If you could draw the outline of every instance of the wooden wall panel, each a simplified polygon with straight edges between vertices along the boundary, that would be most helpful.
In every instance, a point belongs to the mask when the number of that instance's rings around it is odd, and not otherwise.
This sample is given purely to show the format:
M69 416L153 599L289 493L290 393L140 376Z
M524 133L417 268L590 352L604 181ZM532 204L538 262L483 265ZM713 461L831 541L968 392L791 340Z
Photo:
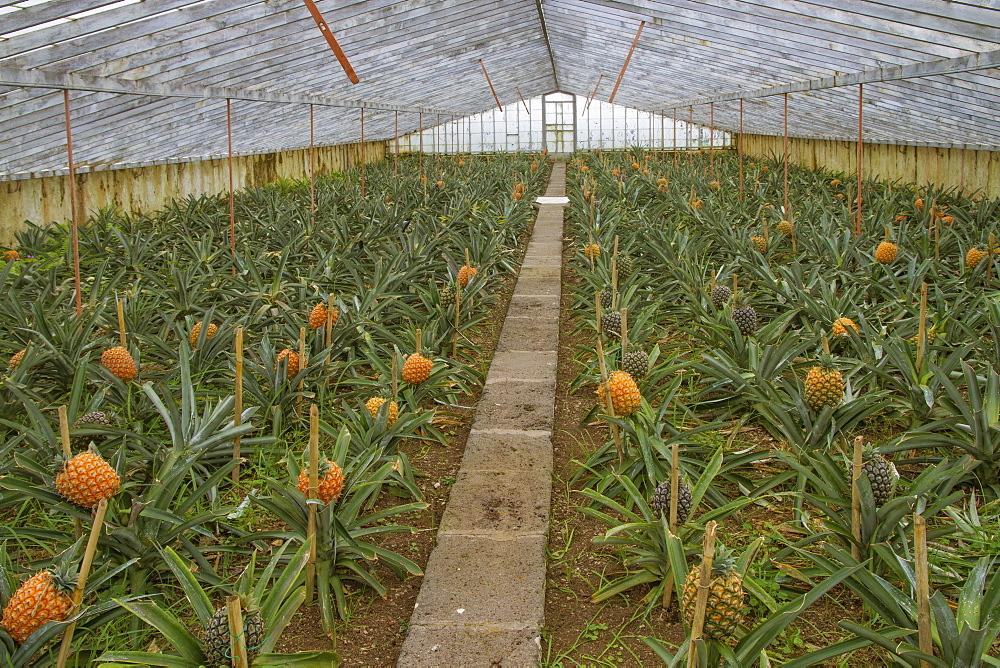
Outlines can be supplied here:
M134 168L77 173L79 204L88 212L113 204L127 211L147 211L156 209L172 199L193 195L228 191L228 161L224 158L193 162L181 162ZM25 222L46 223L70 219L70 202L67 176L48 177L0 182L0 245L9 246L15 244L15 233L24 227ZM281 178L301 179L308 178L309 150L303 150L233 157L234 188L257 187ZM317 174L342 171L360 162L363 153L359 143L315 148ZM366 142L364 154L368 162L384 159L387 153L387 142Z
M865 175L883 180L922 185L932 184L960 188L968 194L976 193L992 197L1000 197L1000 152L951 148L880 144L865 144L865 156L863 168ZM856 142L815 139L789 138L789 156L791 161L808 168L853 174L856 167ZM744 134L736 138L747 156L782 158L783 137L777 136Z

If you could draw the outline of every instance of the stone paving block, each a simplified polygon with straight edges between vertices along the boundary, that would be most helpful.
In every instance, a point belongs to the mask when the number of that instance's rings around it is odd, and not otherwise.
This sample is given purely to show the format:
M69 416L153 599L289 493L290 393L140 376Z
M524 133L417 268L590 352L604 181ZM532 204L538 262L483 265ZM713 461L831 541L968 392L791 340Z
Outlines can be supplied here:
M511 430L506 433L478 430L473 430L468 438L461 466L463 470L491 469L512 471L521 470L540 470L551 471L553 455L552 456L551 434L540 430L533 432L516 432Z
M561 294L561 285L559 281L549 277L529 277L521 276L519 278L514 296L525 295L531 295L535 296L546 295L555 295L557 296Z
M433 624L425 626L411 626L397 664L400 668L465 667L486 667L495 666L525 668L539 666L541 654L541 639L538 627L511 628L494 625L469 626L465 625L456 626Z
M544 616L545 555L546 538L543 534L511 537L478 537L449 534L438 536L437 544L430 557L411 620L412 625L425 625L433 622L464 625L493 624L542 625Z
M543 352L502 352L495 355L492 361L488 376L488 382L497 382L493 379L504 380L516 380L554 377L556 371L558 356L555 351L547 351Z
M516 532L521 534L532 533L543 535L547 529L550 503L551 472L547 470L532 471L472 470L466 471L463 466L450 493L446 509L439 526L439 535L451 533L473 535Z
M554 395L555 379L550 383L496 382L485 386L476 414L472 429L485 429L496 428L534 430L551 429L554 412Z
M508 315L531 315L545 311L558 315L560 306L560 295L547 295L541 296L521 294L514 294L511 300L507 311Z
M558 320L554 318L509 316L504 325L497 346L497 351L522 350L537 351L556 350L558 343Z
M561 278L561 267L557 265L542 267L522 266L519 275L519 283L521 277L528 279L539 278L543 278L552 281L558 286Z

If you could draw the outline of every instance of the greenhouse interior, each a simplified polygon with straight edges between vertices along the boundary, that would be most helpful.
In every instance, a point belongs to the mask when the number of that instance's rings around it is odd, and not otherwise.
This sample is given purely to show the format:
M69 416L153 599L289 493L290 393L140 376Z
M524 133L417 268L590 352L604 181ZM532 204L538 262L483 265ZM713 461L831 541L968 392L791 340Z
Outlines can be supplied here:
M994 0L363 0L0 0L0 665L17 668L441 666L1000 667L1000 4Z

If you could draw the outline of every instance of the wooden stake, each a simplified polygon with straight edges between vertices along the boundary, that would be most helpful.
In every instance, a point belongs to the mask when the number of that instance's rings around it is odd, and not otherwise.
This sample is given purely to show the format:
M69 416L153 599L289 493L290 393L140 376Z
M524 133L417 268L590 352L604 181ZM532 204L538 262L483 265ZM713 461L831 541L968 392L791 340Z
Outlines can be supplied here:
M123 298L117 298L117 313L119 329L119 339L121 347L126 347L126 334L124 313L123 304Z
M597 334L599 340L603 332L602 329L602 306L601 301L602 291L597 291L595 294L596 327Z
M457 359L457 350L459 334L460 320L462 297L462 289L456 285L457 289L455 291L455 310L452 354L452 359Z
M332 334L333 320L335 308L335 297L332 292L328 297L327 316L324 328L325 340L325 347L329 348L332 343ZM325 360L325 364L329 364L331 354L329 349Z
M916 368L918 372L922 367L926 351L927 339L926 317L927 307L928 288L926 283L922 282L921 286L920 309L919 313L918 336L916 362Z
M415 353L419 355L421 352L422 329L417 327L415 337Z
M317 524L319 472L319 411L316 404L311 404L310 409L310 426L308 446L308 474L309 486L307 492L308 522L308 532L307 539L309 546L309 554L306 569L306 603L312 603L315 586L317 551Z
M299 342L299 367L300 371L306 368L308 361L306 353L306 327L300 327ZM298 386L298 390L301 394L304 388L304 377L300 379ZM300 411L303 399L301 395L297 399L296 411Z
M669 526L671 534L675 534L677 529L678 517L679 474L679 447L678 443L674 442L671 447L671 471L670 484L671 494L669 508Z
M712 292L716 286L716 279L717 281L716 271L713 269L711 273L711 278L710 282L709 291Z
M236 349L235 372L234 403L234 426L240 426L242 422L243 394L243 369L244 361L243 344L243 326L236 328ZM241 460L241 434L234 439L233 452L233 459ZM240 463L232 470L232 481L234 485L239 484L240 474Z
M597 352L602 381L605 389L604 396L607 415L613 418L616 417L613 404L609 383L608 384L609 376L604 356L604 352L601 337L598 335L597 344ZM612 424L610 425L617 451L619 462L622 462L624 455L621 437L617 425Z
M63 456L66 461L72 460L72 454L70 437L69 432L69 424L66 405L63 405L58 407L58 414L60 430L60 439ZM78 540L82 535L82 524L78 517L73 519L74 533L74 540Z
M696 668L698 661L695 646L696 641L701 637L703 630L712 572L712 564L714 559L717 523L711 520L706 527L703 544L702 560L698 584L698 592L690 636L690 645L687 664L688 668Z
M734 308L737 303L738 283L738 276L735 272L732 278L733 286L732 290L733 302Z
M627 309L625 308L620 309L621 327L621 336L622 338L621 349L622 360L627 353L628 340L627 335Z
M862 470L863 460L862 451L863 437L857 436L854 441L852 472L852 532L855 542L852 546L852 555L856 560L860 560L861 556L860 550L861 534L861 503L858 485L858 480L863 474Z
M230 645L230 652L233 668L248 668L249 664L248 660L241 601L240 596L235 595L227 597L227 614L231 640Z
M993 256L995 245L995 233L990 232L987 254L987 281L991 281L993 277L993 265L994 263Z
M78 612L85 592L86 585L96 552L107 509L107 500L102 499L97 506L86 546L72 599L72 607L67 617L71 617ZM72 622L65 628L57 660L57 668L64 668L69 656L75 631L76 622Z
M918 614L918 627L919 647L921 651L929 655L934 655L934 649L930 609L930 591L926 526L926 521L920 514L914 513L914 540L916 591ZM920 661L921 668L931 668L931 664L926 661Z
M399 371L398 364L398 355L395 346L393 349L391 371L391 386L392 394L391 399L394 400L398 397L398 375Z

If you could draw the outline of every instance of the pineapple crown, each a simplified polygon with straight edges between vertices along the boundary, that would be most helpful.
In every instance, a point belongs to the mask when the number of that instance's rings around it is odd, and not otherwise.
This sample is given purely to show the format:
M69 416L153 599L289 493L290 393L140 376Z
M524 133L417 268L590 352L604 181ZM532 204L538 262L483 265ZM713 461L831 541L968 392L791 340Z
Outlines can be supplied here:
M712 569L713 575L722 575L728 573L737 571L737 559L734 550L728 549L721 543L716 543L715 556L713 560Z
M817 360L817 364L821 367L826 370L833 369L835 366L835 359L831 354L827 352L823 352L818 356Z
M862 449L862 456L864 461L868 461L878 459L886 460L885 456L884 456L874 444L869 442L864 445Z

